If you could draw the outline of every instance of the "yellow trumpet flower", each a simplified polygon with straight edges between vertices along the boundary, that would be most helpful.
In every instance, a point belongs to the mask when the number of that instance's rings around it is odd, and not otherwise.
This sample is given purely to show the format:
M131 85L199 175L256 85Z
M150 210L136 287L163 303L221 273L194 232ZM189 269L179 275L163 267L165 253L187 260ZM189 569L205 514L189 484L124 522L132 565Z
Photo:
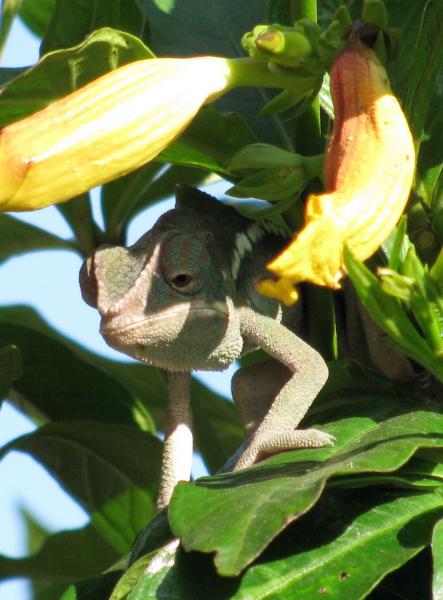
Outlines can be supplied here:
M337 289L344 273L343 252L345 244L360 261L371 256L388 236L402 214L410 192L414 173L414 143L405 117L397 100L390 90L387 74L374 52L355 39L338 56L331 70L331 92L335 113L332 136L327 149L324 168L326 193L318 195L312 194L307 200L304 226L288 246L267 267L278 279L265 279L258 284L259 291L289 304L296 301L297 293L293 286L296 282L306 281Z
M197 57L185 59L152 59L136 61L110 72L41 110L0 130L0 210L15 211L32 210L69 199L95 186L111 180L139 167L154 158L182 133L203 104L212 100L229 88L230 68L228 59L213 57Z

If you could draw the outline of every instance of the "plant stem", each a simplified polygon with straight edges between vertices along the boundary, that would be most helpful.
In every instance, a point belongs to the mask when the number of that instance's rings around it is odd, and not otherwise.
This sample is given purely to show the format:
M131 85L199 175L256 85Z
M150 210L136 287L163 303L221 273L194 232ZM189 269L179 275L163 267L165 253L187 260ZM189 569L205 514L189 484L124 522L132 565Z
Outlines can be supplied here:
M337 357L337 336L332 295L330 290L309 285L305 285L303 289L303 295L305 302L304 308L309 341L323 356L327 361ZM324 150L324 141L322 137L320 115L320 106L318 97L295 122L294 135L296 152L306 156L320 155ZM317 23L317 0L291 0L291 16L293 20L304 19L308 18ZM298 202L285 216L289 223L300 222L300 205ZM318 191L311 185L306 192Z
M317 0L291 0L291 15L294 21L300 19L304 18L308 18L317 23Z
M230 89L238 87L258 87L281 88L299 92L307 92L315 87L318 80L318 76L311 76L303 77L290 74L283 70L279 70L271 71L265 61L257 60L247 57L243 58L231 59L225 59L229 69L229 81L228 85ZM229 90L226 87L221 93L224 94ZM219 91L216 95L220 95Z

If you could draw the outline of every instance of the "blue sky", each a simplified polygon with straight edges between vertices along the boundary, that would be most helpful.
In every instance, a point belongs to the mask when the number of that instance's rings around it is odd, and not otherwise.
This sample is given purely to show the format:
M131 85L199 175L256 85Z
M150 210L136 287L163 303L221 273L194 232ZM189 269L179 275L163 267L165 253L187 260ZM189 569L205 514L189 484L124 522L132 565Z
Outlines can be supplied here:
M52 326L91 349L110 357L123 360L122 356L105 345L98 332L98 314L82 302L78 285L78 273L81 263L80 258L67 251L45 251L32 253L9 260L0 266L0 305L23 303L31 305L37 309ZM19 453L11 453L0 465L0 553L21 557L24 553L24 533L20 524L19 507L24 506L48 527L54 531L82 526L88 520L82 509L72 501L38 464L28 457ZM16 19L3 56L2 66L23 66L33 64L38 58L38 41ZM5 402L0 412L0 444L32 430L33 424L9 404ZM70 237L69 229L54 207L31 213L22 213L14 215L63 237ZM139 215L130 226L129 237L130 244L151 227L160 214L173 205L171 200ZM30 596L26 583L18 579L0 583L0 600L27 600ZM202 378L212 387L228 395L233 368L224 373L204 374ZM100 223L100 216L95 194L95 216ZM202 469L196 461L196 473Z

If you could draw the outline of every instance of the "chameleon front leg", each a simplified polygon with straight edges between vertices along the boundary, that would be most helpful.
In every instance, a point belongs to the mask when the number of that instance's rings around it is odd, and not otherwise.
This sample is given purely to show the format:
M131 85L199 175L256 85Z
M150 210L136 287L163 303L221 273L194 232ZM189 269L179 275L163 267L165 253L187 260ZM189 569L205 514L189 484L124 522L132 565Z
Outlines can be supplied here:
M297 427L326 381L328 374L327 366L321 356L312 348L283 325L268 317L259 314L249 309L245 308L240 311L241 334L288 368L292 375L279 391L261 422L255 425L248 438L229 466L235 470L250 466L262 458L286 450L329 446L333 444L334 438L327 433L314 429L297 430Z
M190 390L191 372L168 372L168 402L166 412L164 445L161 470L159 492L156 505L157 511L161 510L168 505L176 483L181 480L190 481L193 451L192 416L190 404Z

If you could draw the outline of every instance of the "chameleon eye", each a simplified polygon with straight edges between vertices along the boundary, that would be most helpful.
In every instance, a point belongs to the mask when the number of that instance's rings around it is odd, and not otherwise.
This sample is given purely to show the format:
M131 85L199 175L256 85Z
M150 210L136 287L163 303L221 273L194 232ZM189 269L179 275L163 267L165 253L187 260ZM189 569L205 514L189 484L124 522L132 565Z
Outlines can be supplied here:
M197 293L202 289L206 282L210 262L209 255L206 248L201 239L189 234L183 233L179 233L164 241L161 253L161 272L166 282L175 290L183 294L193 294Z
M173 285L178 288L183 288L188 286L192 281L192 277L188 274L183 273L175 276L172 281Z

